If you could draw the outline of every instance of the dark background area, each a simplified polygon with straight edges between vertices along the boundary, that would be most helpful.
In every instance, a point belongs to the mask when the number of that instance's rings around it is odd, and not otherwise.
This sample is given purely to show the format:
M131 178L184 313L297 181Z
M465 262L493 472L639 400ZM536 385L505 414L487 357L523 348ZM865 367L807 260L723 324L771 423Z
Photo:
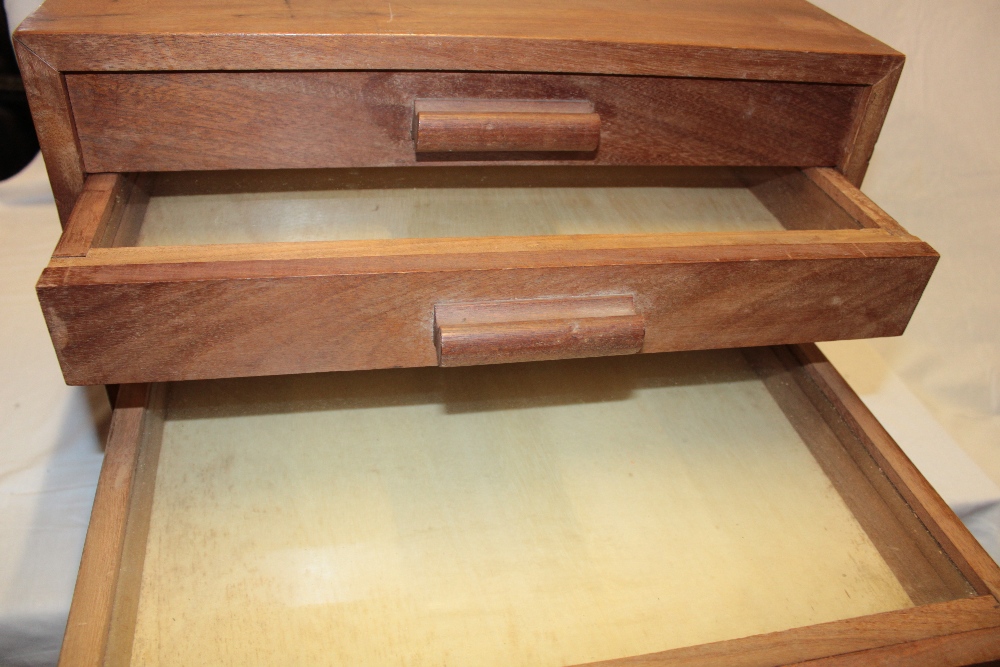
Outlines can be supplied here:
M17 173L32 160L39 150L38 144L22 82L10 39L5 11L0 11L2 26L0 30L0 181Z

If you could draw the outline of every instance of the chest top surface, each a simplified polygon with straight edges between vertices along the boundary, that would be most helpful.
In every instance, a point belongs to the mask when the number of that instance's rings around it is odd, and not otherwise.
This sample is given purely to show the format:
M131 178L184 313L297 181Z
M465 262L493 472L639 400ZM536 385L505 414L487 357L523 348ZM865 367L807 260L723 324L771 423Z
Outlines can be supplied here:
M18 39L56 69L66 71L309 69L405 69L611 73L862 83L876 82L903 59L896 51L802 0L692 0L607 2L603 0L423 0L415 3L386 0L248 0L239 3L198 0L48 0L19 30Z

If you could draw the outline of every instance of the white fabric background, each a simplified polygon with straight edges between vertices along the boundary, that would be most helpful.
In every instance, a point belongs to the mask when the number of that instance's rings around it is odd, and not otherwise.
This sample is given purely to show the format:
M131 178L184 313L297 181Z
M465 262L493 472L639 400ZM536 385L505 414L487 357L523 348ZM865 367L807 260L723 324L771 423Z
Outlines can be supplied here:
M59 224L41 159L34 162L24 173L0 184L0 666L55 665L102 459L101 437L109 412L101 390L65 387L34 292L34 284L59 236Z
M818 5L907 54L908 60L863 190L914 233L931 243L943 257L907 332L901 338L824 344L823 348L873 411L994 556L1000 555L1000 399L1000 224L1000 66L1000 0L815 0ZM60 231L40 160L16 178L0 184L0 665L55 665L102 456L100 444L108 410L100 391L64 387L32 287ZM33 9L38 0L5 0L12 28Z

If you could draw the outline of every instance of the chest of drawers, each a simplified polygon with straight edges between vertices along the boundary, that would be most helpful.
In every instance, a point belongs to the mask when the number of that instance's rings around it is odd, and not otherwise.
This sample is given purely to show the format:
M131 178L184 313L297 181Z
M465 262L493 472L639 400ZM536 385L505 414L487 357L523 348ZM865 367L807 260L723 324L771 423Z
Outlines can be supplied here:
M620 664L964 664L998 658L1000 572L814 348L805 342L901 334L932 272L938 256L858 191L903 63L902 55L802 1L785 0L647 3L326 2L164 3L47 1L14 36L64 232L38 284L39 297L67 383L123 385L62 656L63 664L568 664L610 661Z
M610 10L599 4L524 8L430 4L395 9L362 3L210 8L173 3L151 12L137 6L49 2L21 28L18 37L41 139L67 231L37 289L67 381L77 385L432 365L443 360L436 311L454 304L480 304L494 326L479 322L478 360L521 358L524 345L544 347L525 358L720 348L901 334L937 260L934 250L907 233L857 190L903 62L900 54L805 4L793 2L645 5ZM214 228L214 236L177 232L149 241L147 214L166 208L175 229ZM600 322L612 309L587 307L596 296L630 300L631 321ZM371 209L344 211L336 193L376 190ZM519 326L525 312L512 302L541 300L543 325ZM216 221L226 193L244 202L240 213ZM378 203L392 194L397 207L377 214ZM262 237L244 233L248 226L271 230Z

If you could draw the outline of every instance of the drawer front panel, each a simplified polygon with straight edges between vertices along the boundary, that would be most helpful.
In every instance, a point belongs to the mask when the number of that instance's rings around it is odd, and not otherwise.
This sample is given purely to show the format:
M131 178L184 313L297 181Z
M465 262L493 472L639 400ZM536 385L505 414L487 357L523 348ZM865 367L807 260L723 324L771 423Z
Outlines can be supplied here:
M225 73L69 74L66 78L86 171L101 172L346 167L491 162L650 165L832 166L839 162L850 135L863 86L650 77L416 72L233 72ZM415 99L586 100L600 117L600 137L597 151L572 153L415 153L413 132Z
M114 383L437 365L434 332L434 307L443 303L606 294L634 295L635 312L646 321L642 352L766 345L780 343L900 335L937 261L935 254L925 256L840 259L782 259L743 261L698 260L525 268L496 266L443 270L415 265L364 269L358 263L327 259L275 262L225 262L213 264L47 268L38 286L39 296L67 382L74 384Z

